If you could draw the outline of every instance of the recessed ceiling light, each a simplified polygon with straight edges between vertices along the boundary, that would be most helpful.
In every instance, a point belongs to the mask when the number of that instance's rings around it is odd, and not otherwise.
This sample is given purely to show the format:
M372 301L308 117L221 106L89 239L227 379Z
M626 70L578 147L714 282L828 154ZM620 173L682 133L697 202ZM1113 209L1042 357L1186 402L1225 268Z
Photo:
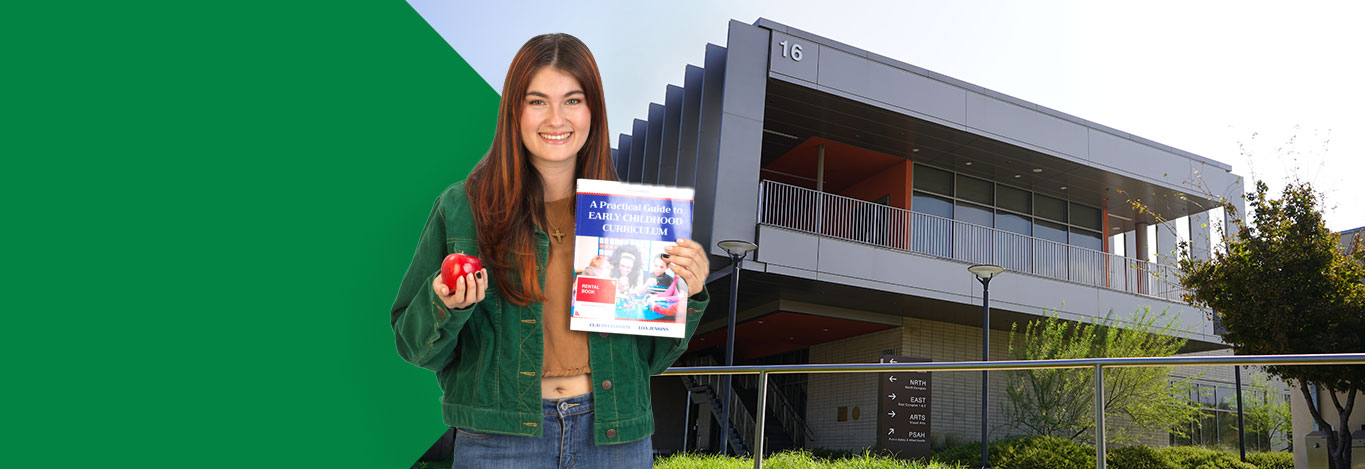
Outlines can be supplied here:
M1067 186L1060 186L1059 190L1066 190L1067 188Z
M1012 177L1016 178L1021 178L1021 175L1019 174L1017 174Z
M919 152L921 150L918 148L912 148L912 150L911 151L915 153Z
M974 163L969 161L964 163L966 166L970 166Z
M1034 168L1033 167L1032 172L1037 173L1041 173L1043 170L1040 168Z
M794 337L788 337L788 340L794 340Z
M762 324L765 322L761 320L756 321L760 324Z
M824 332L828 332L829 330L828 328L824 328L823 330Z

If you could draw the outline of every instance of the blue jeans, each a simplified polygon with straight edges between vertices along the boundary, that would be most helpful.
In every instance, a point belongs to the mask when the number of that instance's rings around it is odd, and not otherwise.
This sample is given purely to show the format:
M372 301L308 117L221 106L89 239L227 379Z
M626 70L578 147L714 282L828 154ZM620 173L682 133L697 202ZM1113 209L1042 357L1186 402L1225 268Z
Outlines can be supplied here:
M652 439L648 437L638 441L622 444L597 446L593 441L593 403L591 393L568 398L543 400L544 419L542 424L543 434L542 438L476 432L458 428L453 451L454 468L510 468L521 469L554 468L558 469L603 467L615 469L652 467Z

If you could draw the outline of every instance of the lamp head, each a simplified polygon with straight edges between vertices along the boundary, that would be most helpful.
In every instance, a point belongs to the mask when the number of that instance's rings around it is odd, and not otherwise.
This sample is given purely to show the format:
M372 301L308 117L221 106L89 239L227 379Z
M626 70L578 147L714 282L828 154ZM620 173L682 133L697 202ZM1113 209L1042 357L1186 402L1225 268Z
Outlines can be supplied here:
M757 245L748 241L736 240L724 240L717 243L717 246L726 251L731 257L742 257L748 254L747 253L756 249Z
M976 264L978 265L973 265L968 268L969 272L973 273L978 279L988 280L1006 270L1001 266L990 264Z

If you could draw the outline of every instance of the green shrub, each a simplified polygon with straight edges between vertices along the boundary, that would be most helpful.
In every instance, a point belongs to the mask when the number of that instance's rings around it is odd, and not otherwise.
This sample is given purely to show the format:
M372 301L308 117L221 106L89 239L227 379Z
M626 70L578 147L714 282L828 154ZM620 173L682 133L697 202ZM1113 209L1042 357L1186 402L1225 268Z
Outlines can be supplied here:
M1262 452L1248 453L1247 457L1248 461L1253 464L1259 469L1294 469L1294 459L1292 453L1285 451L1277 452Z
M1109 449L1106 454L1108 467L1115 469L1182 469L1165 455L1150 447L1144 446L1128 446Z
M1259 469L1255 466L1241 461L1237 455L1213 449L1188 446L1162 448L1157 451L1181 468L1202 469Z
M1042 436L995 441L990 444L988 458L990 465L995 468L1004 469L1031 469L1035 468L1058 469L1086 469L1095 466L1094 452L1093 448L1064 439ZM974 442L956 447L933 456L933 461L955 464L971 467L979 465L981 448L979 443Z
M962 466L931 462L908 461L872 454L869 450L859 454L848 453L847 457L831 460L814 456L811 452L800 450L793 450L776 453L765 458L765 467L777 469L793 468L806 469L810 468L833 469L967 469ZM753 467L753 460L749 458L735 458L711 454L689 453L691 454L678 454L654 460L653 468L660 469L744 469Z

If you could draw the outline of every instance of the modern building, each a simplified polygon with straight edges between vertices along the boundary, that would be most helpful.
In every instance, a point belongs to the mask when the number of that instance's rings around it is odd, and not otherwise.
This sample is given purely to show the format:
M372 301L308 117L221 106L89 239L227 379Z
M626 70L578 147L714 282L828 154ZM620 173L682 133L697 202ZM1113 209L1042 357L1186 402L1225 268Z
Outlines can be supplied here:
M991 283L990 358L1006 359L1011 326L1053 314L1072 321L1095 322L1112 313L1121 318L1145 307L1179 316L1188 353L1224 353L1226 349L1205 312L1182 301L1173 266L1180 236L1189 240L1192 256L1206 258L1211 250L1211 220L1223 220L1216 197L1241 201L1242 180L1229 165L762 18L753 24L731 21L726 45L706 45L705 64L685 67L682 86L667 85L664 103L648 106L648 119L635 121L631 133L620 135L614 157L622 181L696 187L694 238L711 248L713 303L680 366L721 363L729 295L738 294L736 362L769 364L869 362L896 356L941 361L978 360L982 354L981 286L965 268L976 263L995 263L1008 269ZM875 445L879 388L873 373L775 377L767 447L799 446L855 450ZM670 377L654 378L658 451L716 447L716 390L708 381ZM943 373L932 376L930 434L936 444L979 439L980 373ZM715 242L728 239L749 240L760 246L744 263L738 293L721 280L729 260ZM755 380L736 378L736 395L747 404L734 414L737 429L752 425ZM1004 379L990 379L990 421L1003 424ZM752 436L740 430L730 445L750 449ZM1013 433L1007 426L992 425L992 439Z

